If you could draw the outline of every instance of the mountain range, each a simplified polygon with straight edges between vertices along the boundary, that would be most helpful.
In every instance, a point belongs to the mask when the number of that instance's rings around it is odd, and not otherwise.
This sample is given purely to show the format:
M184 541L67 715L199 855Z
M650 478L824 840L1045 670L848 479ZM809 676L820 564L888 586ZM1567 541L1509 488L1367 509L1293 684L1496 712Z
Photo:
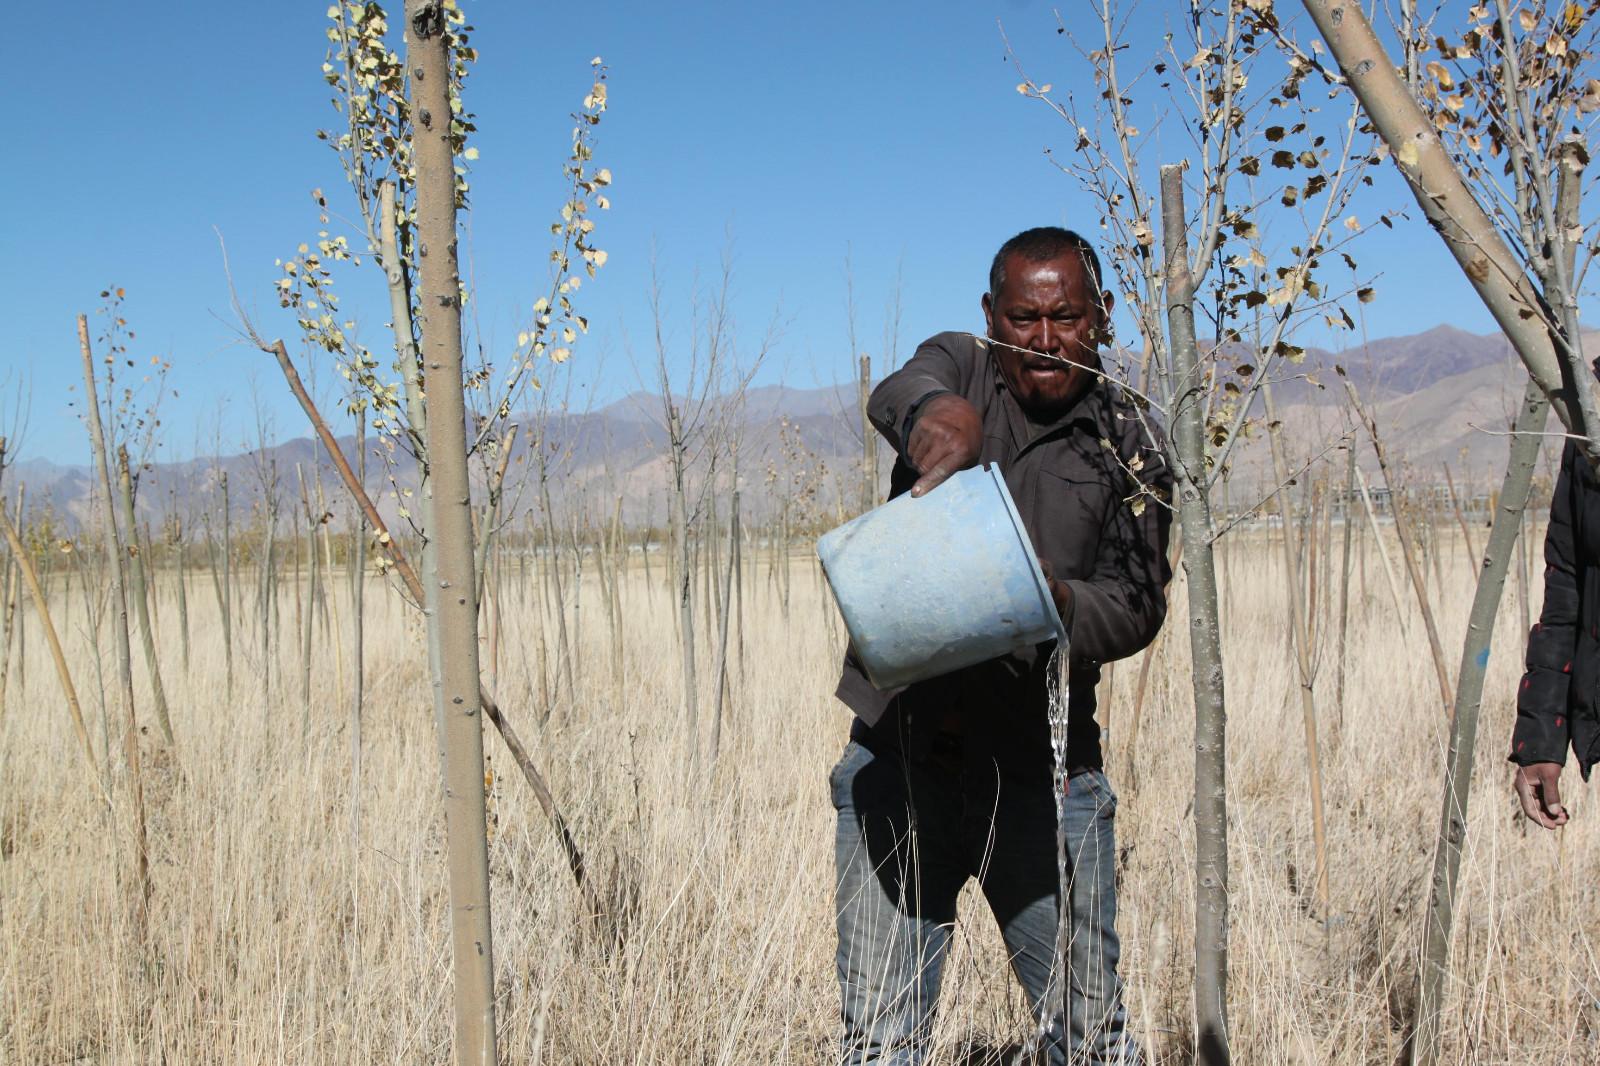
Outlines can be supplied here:
M1503 335L1476 335L1443 324L1424 333L1384 339L1336 353L1314 348L1275 385L1278 414L1299 463L1325 450L1347 430L1346 396L1333 368L1342 365L1375 416L1390 453L1415 479L1438 481L1447 463L1459 487L1497 484L1507 447L1504 433L1526 378ZM524 521L539 508L539 459L544 460L547 485L557 513L608 519L617 507L629 525L665 526L670 468L661 398L641 391L591 410L523 414L508 468L505 512ZM718 459L725 479L736 438L742 502L751 522L771 518L786 497L798 522L822 522L837 514L839 501L858 500L862 459L855 382L801 390L783 385L749 388L738 406L713 401L700 429L714 424L724 443ZM192 527L206 517L219 522L223 474L236 522L255 524L276 495L280 530L307 521L298 488L303 477L311 515L331 511L342 524L348 511L336 472L321 446L308 435L236 454L148 464L139 474L140 519L156 527L176 515ZM10 496L25 484L30 521L46 513L63 532L79 527L89 515L94 477L91 468L33 458L8 468L3 485ZM376 446L369 437L368 485L391 523L403 518L416 465L402 446ZM1265 435L1258 429L1234 456L1235 478L1269 485ZM691 474L701 482L710 460L704 433L691 434ZM339 444L353 457L354 437L346 433ZM1362 444L1362 464L1372 470L1371 449ZM477 475L482 480L493 457L485 456Z

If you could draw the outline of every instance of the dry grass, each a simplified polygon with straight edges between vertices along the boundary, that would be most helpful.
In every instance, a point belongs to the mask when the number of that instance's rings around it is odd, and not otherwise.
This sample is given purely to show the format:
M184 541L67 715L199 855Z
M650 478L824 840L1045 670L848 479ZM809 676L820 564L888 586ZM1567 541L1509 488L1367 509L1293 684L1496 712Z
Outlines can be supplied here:
M449 1061L449 955L435 747L418 620L376 581L369 602L368 706L359 834L352 834L347 713L331 639L318 638L311 739L303 745L292 587L284 585L281 648L269 683L259 657L241 653L234 696L225 693L221 635L208 581L194 583L192 668L181 671L171 578L160 589L161 640L179 747L169 758L147 742L153 891L148 950L132 941L124 900L125 828L99 808L36 629L28 632L25 682L13 675L0 742L0 1060L22 1063L440 1063ZM548 825L496 740L491 740L494 898L502 1054L508 1063L827 1063L837 1011L832 965L832 816L824 781L848 726L830 695L841 636L831 604L798 555L791 613L784 619L763 567L748 586L749 652L720 763L700 785L690 781L676 687L675 635L658 567L653 590L638 569L628 577L626 684L612 678L605 614L588 576L578 617L579 693L538 723L540 590L508 574L499 696L530 739L601 880L637 888L636 918L621 949L608 952L575 930L573 891ZM1303 737L1284 633L1278 554L1259 533L1235 536L1225 577L1233 904L1231 1014L1239 1063L1392 1063L1408 1004L1437 809L1444 724L1419 625L1403 640L1374 555L1352 611L1347 710L1337 723L1326 694L1323 735L1334 917L1327 930L1310 913L1312 860ZM1515 592L1509 592L1489 678L1448 1010L1446 1062L1600 1062L1600 815L1569 771L1574 822L1557 836L1518 821L1503 760L1521 644ZM1133 1019L1158 1062L1187 1062L1192 904L1191 732L1180 578L1170 629L1159 649L1131 779L1118 731L1130 716L1135 662L1110 678L1111 774L1121 793L1122 919ZM937 1062L980 1061L972 1050L1019 1039L1029 1024L982 901L966 897L946 983ZM60 593L63 629L99 744L96 655L77 594ZM1450 556L1440 600L1446 645L1458 650L1470 590L1460 556ZM1319 683L1332 693L1332 639L1328 640Z

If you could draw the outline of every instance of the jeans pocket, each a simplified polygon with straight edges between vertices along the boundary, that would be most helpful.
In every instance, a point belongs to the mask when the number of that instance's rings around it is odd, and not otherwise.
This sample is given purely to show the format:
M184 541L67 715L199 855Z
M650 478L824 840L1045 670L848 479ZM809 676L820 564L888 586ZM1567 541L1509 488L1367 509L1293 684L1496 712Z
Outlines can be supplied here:
M1103 771L1097 769L1087 771L1074 777L1071 782L1074 787L1081 786L1094 800L1096 817L1108 820L1114 818L1118 803L1118 799Z

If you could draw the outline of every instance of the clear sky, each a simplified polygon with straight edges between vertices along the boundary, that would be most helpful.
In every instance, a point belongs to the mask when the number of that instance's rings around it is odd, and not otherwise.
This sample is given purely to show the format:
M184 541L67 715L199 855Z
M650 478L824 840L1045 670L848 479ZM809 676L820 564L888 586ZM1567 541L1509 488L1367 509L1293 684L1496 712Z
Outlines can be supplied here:
M612 210L598 217L596 240L610 262L578 297L594 328L577 355L575 403L605 402L638 388L649 351L648 266L654 248L668 301L676 308L732 254L738 335L752 348L776 312L784 324L780 344L757 380L809 387L851 377L845 313L845 259L852 261L860 346L882 352L886 305L900 277L900 355L940 329L981 329L978 302L990 255L1002 239L1033 224L1099 225L1086 197L1043 156L1047 146L1070 150L1070 131L1038 102L1021 98L996 25L1000 19L1035 81L1088 90L1088 68L1056 30L1050 5L1013 0L856 4L592 3L556 6L464 0L481 56L467 89L478 117L469 248L483 340L508 342L546 277L547 225L559 207L571 112L587 89L590 57L600 54L611 67L610 101L594 161L613 170ZM313 133L336 122L322 78L326 2L178 3L159 6L78 3L50 27L56 37L0 71L0 93L17 103L17 135L0 178L6 284L0 287L0 388L31 398L22 456L81 463L88 451L74 408L79 367L72 317L95 309L102 287L125 286L135 363L170 358L176 396L163 403L164 458L186 457L219 435L225 451L251 438L258 408L283 440L307 431L271 365L237 339L215 229L226 238L236 287L269 337L295 328L271 295L275 261L319 229L310 190L342 187L336 157ZM1372 337L1419 331L1446 321L1482 333L1492 325L1432 235L1416 222L1368 241L1362 263L1382 272L1376 301L1364 308ZM386 319L377 273L368 263L339 282L364 341L379 348ZM1129 11L1149 48L1180 19L1178 5L1150 0ZM1389 207L1407 202L1388 174L1374 195ZM1064 8L1070 24L1090 17L1085 5Z

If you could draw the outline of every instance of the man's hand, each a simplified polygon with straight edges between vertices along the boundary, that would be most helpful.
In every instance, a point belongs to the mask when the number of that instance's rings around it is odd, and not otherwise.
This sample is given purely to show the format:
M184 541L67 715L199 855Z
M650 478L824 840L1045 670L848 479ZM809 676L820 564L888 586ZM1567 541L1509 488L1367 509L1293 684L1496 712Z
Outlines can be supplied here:
M982 442L982 419L971 403L956 394L942 394L928 400L917 417L907 445L908 458L921 476L911 490L911 497L921 497L958 471L975 466L979 460Z
M1038 561L1059 617L1064 621L1070 617L1072 605L1072 592L1070 587L1063 581L1058 580L1054 575L1052 565L1040 557Z
M1546 828L1553 829L1565 824L1569 818L1569 813L1561 802L1558 783L1562 765L1554 762L1540 762L1518 767L1515 776L1514 787L1524 813L1529 819Z

